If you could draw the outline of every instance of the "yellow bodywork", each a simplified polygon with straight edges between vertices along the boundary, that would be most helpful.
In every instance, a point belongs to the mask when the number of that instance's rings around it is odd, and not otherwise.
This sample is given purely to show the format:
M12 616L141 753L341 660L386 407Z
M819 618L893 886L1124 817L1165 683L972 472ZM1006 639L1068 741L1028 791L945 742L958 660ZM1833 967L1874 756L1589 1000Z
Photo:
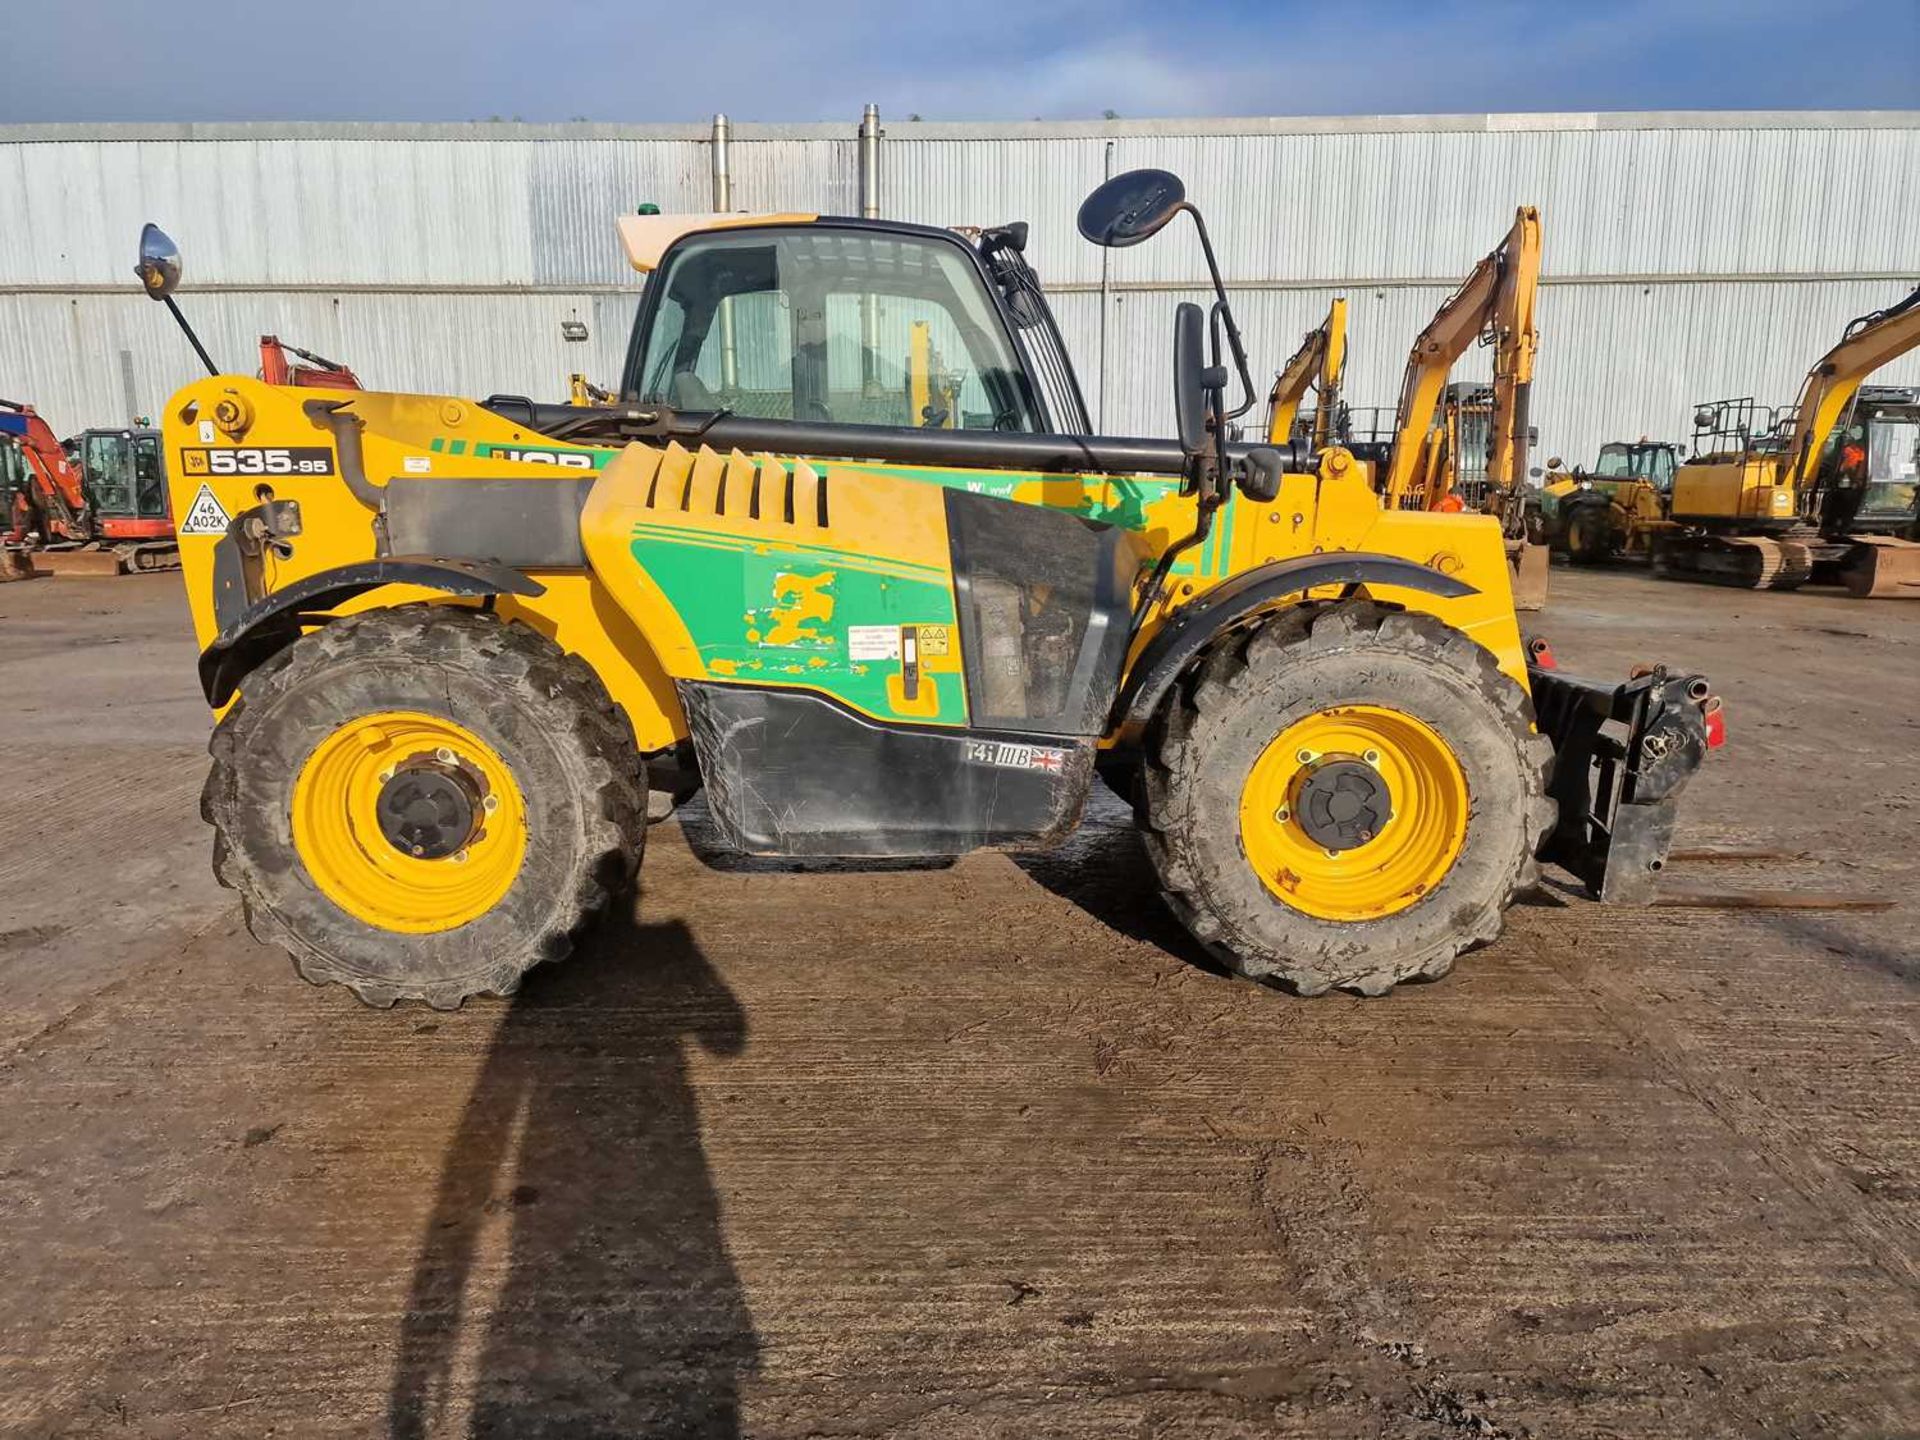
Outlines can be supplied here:
M201 648L217 637L212 563L219 535L186 523L204 490L231 517L269 498L299 502L301 527L264 560L267 590L377 555L374 515L336 475L232 473L208 458L223 447L331 447L332 434L301 408L309 399L340 403L361 420L365 473L371 482L561 478L600 468L579 523L590 569L528 570L546 589L537 597L499 596L497 611L532 626L589 664L627 715L641 750L661 750L689 734L673 681L737 679L806 688L831 661L824 655L753 672L756 661L696 643L682 613L636 556L636 534L664 537L771 569L770 588L738 617L740 637L804 639L830 599L816 565L781 568L779 557L819 555L843 588L857 581L875 594L946 592L947 613L901 612L918 638L923 681L908 694L896 677L849 703L881 720L964 724L961 643L951 620L951 565L942 490L955 485L1095 517L1128 515L1142 568L1195 527L1196 502L1165 477L1041 475L812 460L636 442L618 453L555 442L460 398L273 387L241 376L199 380L173 396L163 419L186 590ZM1263 504L1234 493L1192 566L1177 570L1139 634L1135 654L1168 616L1231 576L1268 562L1325 552L1362 551L1404 558L1459 578L1477 591L1458 600L1382 586L1376 598L1434 615L1488 649L1508 676L1525 687L1526 671L1499 525L1489 517L1382 510L1363 466L1337 446L1321 454L1317 474L1286 474L1275 500ZM460 604L437 592L389 585L339 607L340 614L423 599ZM814 527L814 501L823 483L831 497L831 529Z
M1671 517L1677 521L1737 523L1791 522L1797 514L1797 493L1783 455L1749 455L1745 456L1707 456L1683 464L1675 473L1671 502Z

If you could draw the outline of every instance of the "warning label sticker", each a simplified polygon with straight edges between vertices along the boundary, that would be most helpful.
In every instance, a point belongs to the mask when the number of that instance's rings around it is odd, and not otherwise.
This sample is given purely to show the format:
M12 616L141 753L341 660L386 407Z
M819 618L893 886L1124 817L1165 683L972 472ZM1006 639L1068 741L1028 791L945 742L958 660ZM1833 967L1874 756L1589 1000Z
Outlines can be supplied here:
M177 533L184 535L225 535L231 519L209 487L203 483Z
M950 653L950 626L942 624L933 625L923 624L917 627L919 648L923 656L932 657L945 656Z
M847 633L850 660L854 662L890 662L898 659L901 652L901 629L893 625L855 625L849 627Z

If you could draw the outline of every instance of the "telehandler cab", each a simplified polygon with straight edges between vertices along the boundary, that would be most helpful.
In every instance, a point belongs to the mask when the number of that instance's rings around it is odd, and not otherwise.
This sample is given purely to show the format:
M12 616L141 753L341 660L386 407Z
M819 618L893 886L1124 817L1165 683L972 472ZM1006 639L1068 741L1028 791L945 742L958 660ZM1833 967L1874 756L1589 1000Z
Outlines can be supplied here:
M618 401L584 405L305 389L215 373L173 396L164 421L206 698L219 713L204 801L220 879L240 892L255 935L286 948L309 980L341 982L373 1004L511 992L529 966L559 956L636 873L649 792L704 785L715 826L732 845L769 856L933 856L1053 844L1074 827L1098 766L1132 797L1169 905L1237 973L1309 994L1442 975L1461 951L1490 939L1543 856L1567 866L1603 899L1644 898L1669 842L1676 798L1707 749L1706 681L1654 670L1622 685L1586 683L1528 663L1497 518L1384 509L1348 451L1229 444L1227 424L1255 399L1219 272L1212 310L1181 304L1173 334L1176 440L1096 437L1018 224L979 233L805 214L625 217L628 258L647 276ZM1132 246L1185 212L1207 237L1176 176L1149 170L1115 177L1086 199L1078 227L1095 244ZM149 226L140 271L151 294L170 297L181 269L172 243Z

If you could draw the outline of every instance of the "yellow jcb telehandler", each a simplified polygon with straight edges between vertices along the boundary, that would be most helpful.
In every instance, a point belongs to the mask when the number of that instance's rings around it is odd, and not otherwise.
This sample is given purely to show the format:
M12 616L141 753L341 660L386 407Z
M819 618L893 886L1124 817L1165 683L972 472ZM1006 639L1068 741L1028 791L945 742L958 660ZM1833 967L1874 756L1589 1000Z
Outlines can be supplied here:
M1020 224L978 235L870 219L730 214L623 218L627 256L648 277L617 401L603 405L304 390L214 372L174 395L164 417L204 693L219 715L204 802L220 878L240 893L255 935L290 950L301 973L379 1004L510 992L530 965L560 956L636 873L648 792L701 782L722 837L759 855L878 857L1048 846L1073 829L1098 767L1132 794L1168 904L1237 973L1308 994L1437 976L1500 929L1502 910L1551 858L1605 899L1644 898L1667 849L1678 795L1707 750L1706 681L1657 669L1615 686L1528 664L1495 518L1385 510L1346 451L1230 444L1227 427L1256 400L1217 265L1212 312L1183 303L1174 324L1175 439L1094 436ZM1078 226L1094 244L1139 244L1183 213L1206 230L1171 173L1116 176L1086 198ZM139 267L151 294L171 297L181 270L174 245L150 226ZM913 354L937 352L950 400L914 410Z

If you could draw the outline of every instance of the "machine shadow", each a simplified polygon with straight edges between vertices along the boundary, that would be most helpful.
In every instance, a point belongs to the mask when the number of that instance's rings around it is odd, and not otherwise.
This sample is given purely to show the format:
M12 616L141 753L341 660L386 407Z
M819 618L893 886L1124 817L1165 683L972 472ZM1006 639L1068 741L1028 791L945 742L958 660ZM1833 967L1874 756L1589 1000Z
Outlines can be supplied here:
M638 926L624 918L609 922L585 950L557 967L531 972L499 1029L444 1160L437 1197L414 1270L390 1399L390 1433L397 1438L441 1434L465 1404L473 1437L738 1437L738 1384L757 1365L758 1341L725 1241L687 1068L688 1046L729 1057L744 1050L748 1025L734 997L680 925Z
M1052 893L1074 904L1109 930L1153 946L1195 968L1218 977L1229 973L1185 928L1162 900L1160 882L1140 836L1130 804L1102 780L1091 787L1080 826L1057 847L1047 851L1010 854L1010 858L1022 872Z

